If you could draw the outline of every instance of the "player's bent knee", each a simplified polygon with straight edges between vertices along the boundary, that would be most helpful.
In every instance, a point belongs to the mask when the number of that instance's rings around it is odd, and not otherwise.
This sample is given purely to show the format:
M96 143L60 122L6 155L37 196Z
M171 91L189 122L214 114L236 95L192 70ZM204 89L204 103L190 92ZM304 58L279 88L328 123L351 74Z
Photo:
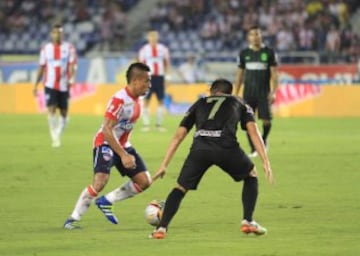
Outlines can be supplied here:
M133 182L137 184L141 189L142 191L146 190L150 186L152 182L150 173L147 171L139 173L132 178Z

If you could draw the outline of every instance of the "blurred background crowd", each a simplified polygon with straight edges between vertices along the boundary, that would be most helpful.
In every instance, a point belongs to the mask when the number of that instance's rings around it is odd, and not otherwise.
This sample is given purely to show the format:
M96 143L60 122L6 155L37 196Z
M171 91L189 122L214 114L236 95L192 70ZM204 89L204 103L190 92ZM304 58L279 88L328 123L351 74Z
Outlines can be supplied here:
M0 54L37 54L43 42L48 40L50 25L59 21L64 25L65 38L74 44L80 56L137 51L144 42L144 33L151 28L160 32L162 42L169 46L173 56L200 56L208 58L234 58L242 47L246 45L245 32L250 25L259 24L263 31L264 41L278 52L283 63L293 63L306 61L306 57L298 60L297 56L317 56L318 63L353 63L358 61L360 53L360 2L356 0L195 0L63 0L1 0L0 5Z

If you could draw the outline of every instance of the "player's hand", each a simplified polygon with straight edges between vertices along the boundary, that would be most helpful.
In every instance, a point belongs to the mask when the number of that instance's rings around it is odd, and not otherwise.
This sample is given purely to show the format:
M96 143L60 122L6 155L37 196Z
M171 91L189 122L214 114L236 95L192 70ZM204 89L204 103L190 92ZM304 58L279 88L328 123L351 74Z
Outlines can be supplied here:
M163 178L163 176L164 176L166 172L166 168L164 167L160 167L153 177L152 178L152 182L156 181L158 178Z
M263 162L263 166L265 173L266 180L271 184L272 184L274 183L274 179L272 170L269 162L265 162L264 164Z
M38 92L37 88L34 88L33 91L33 96L36 97L38 96Z
M129 154L125 154L122 158L121 156L122 165L123 164L125 168L129 169L133 169L136 168L136 164L135 157L133 155Z
M275 92L270 92L268 96L268 101L271 105L272 104L274 103L276 99L276 95Z

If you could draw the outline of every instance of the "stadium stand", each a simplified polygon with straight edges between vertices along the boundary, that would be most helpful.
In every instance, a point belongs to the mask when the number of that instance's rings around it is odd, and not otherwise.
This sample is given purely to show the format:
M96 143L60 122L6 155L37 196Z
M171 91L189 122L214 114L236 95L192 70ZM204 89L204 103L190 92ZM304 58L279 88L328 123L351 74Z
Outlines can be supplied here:
M144 15L148 15L148 24L136 27L144 32L130 33L128 28L134 18L129 19L130 14L143 0L45 0L41 1L21 0L0 1L0 54L37 54L42 43L48 39L49 28L52 23L59 21L63 23L66 38L76 46L80 56L91 52L110 53L121 51L135 51L145 42L141 36L148 28L160 30L162 41L169 46L175 60L193 53L212 59L232 59L245 44L245 31L253 23L259 24L263 29L265 42L277 50L283 63L310 62L328 63L339 62L349 63L358 61L360 53L360 8L357 0L268 0L264 1L244 0L165 0L153 1L152 8L141 11Z
M48 40L49 30L52 24L58 22L63 24L66 39L74 44L81 56L88 51L95 47L100 47L104 50L119 50L121 46L121 40L125 37L126 15L137 4L139 0L104 0L100 1L92 0L44 0L40 1L22 0L8 0L4 1L0 1L0 42L0 54L34 54L38 52L42 43Z

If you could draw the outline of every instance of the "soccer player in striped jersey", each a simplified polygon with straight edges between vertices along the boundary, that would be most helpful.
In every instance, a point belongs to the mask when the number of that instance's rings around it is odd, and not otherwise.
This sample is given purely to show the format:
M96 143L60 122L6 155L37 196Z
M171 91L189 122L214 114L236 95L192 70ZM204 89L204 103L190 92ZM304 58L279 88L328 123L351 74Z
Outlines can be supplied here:
M59 147L61 143L60 139L67 122L69 94L70 87L74 84L77 61L76 51L73 45L67 42L63 41L63 29L61 25L57 24L51 28L51 42L45 44L41 49L40 53L39 66L33 92L35 97L37 96L38 90L38 86L42 78L45 89L45 98L48 111L48 123L53 147ZM57 108L60 112L59 118L57 118Z
M247 36L249 44L249 46L241 51L238 57L238 69L235 84L235 95L238 95L242 82L244 85L243 98L253 109L253 110L258 112L258 118L262 120L263 126L263 132L262 137L266 146L268 147L267 140L271 127L271 122L272 116L271 109L271 105L275 99L275 95L278 84L277 60L274 51L263 43L261 31L258 26L253 26L249 28ZM258 155L248 134L249 143L251 148L250 157L255 157Z
M142 114L144 127L141 129L144 131L150 131L150 114L149 105L152 94L156 94L158 104L156 112L156 128L160 131L165 131L165 128L163 126L163 117L165 109L163 102L165 95L165 89L166 83L165 79L169 78L170 66L170 58L169 49L163 44L159 43L159 35L157 31L149 31L147 37L148 43L142 47L139 51L138 60L146 64L150 67L151 71L151 87L149 93L145 96L144 103L144 109Z
M119 187L105 195L98 198L95 203L109 221L114 224L118 224L118 220L113 211L113 204L118 201L124 200L140 193L147 189L151 183L151 178L143 160L129 141L130 135L136 122L140 116L141 108L139 97L145 95L150 87L150 68L144 63L137 62L130 65L126 73L128 85L114 94L112 98L108 102L102 125L94 137L93 160L93 166L94 176L91 184L84 188L80 195L73 211L64 224L65 229L74 229L79 228L79 222L82 216L87 210L93 201L104 188L108 181L110 176L110 170L114 165L121 175L129 177L129 180Z

